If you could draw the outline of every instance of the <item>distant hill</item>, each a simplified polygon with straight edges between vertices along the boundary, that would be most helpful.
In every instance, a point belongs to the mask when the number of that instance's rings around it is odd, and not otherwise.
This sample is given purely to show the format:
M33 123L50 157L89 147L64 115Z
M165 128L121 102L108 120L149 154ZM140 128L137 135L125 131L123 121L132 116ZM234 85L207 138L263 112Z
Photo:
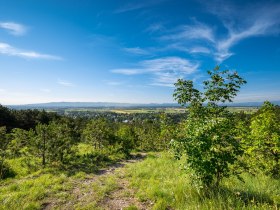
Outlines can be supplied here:
M30 104L20 105L8 105L8 107L15 109L53 109L58 108L56 109L63 108L120 108L139 107L177 107L181 106L175 103L161 103L163 104L156 103L144 104L124 103L104 102L51 102L49 103Z
M29 104L23 105L9 105L8 107L15 109L54 109L73 108L123 108L148 107L179 107L181 106L176 103L151 103L147 104L127 103L102 102L52 102L48 103ZM227 104L228 106L237 107L257 107L261 106L264 102L244 102L240 103L233 103ZM280 101L271 101L276 105L280 105Z
M227 104L228 106L239 107L259 107L264 103L262 102L242 102L238 103L235 103ZM269 101L272 103L276 105L279 105L280 107L280 101Z

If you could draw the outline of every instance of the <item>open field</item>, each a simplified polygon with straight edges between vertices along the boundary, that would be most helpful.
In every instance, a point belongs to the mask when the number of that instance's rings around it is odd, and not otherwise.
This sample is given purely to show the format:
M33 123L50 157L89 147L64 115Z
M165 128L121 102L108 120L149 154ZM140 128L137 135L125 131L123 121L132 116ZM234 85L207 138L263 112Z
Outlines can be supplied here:
M143 113L158 113L162 112L167 113L184 113L186 109L178 107L174 108L170 107L172 108L77 108L65 109L65 113L72 112L110 112L122 114L126 114Z

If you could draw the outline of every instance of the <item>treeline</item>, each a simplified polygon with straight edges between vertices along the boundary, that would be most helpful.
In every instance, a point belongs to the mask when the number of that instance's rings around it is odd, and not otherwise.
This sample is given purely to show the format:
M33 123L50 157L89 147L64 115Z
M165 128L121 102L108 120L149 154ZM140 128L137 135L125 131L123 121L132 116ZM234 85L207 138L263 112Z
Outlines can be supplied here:
M10 109L4 106L0 105L0 126L5 126L8 132L12 130L14 128L19 128L27 130L33 128L33 130L38 123L48 124L49 122L60 118L60 116L54 112L50 112L35 110L16 110Z
M97 165L115 158L127 158L132 150L151 151L155 151L164 149L168 147L168 143L175 135L175 129L178 119L175 115L158 114L146 119L134 117L124 120L126 115L122 116L116 120L112 120L110 115L97 116L93 118L86 118L61 116L55 113L35 110L12 110L0 105L0 176L3 178L14 175L16 172L12 170L10 162L16 160L29 170L32 171L50 166L55 166L67 168L79 168L84 167L89 171L91 166L94 169Z

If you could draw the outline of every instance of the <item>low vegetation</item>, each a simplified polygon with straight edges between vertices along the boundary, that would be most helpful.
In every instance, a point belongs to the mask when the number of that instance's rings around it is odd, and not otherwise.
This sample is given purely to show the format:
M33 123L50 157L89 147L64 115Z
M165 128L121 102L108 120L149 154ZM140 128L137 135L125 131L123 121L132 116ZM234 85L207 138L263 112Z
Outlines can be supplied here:
M131 165L127 169L127 176L131 183L131 187L136 191L136 196L139 200L144 202L148 201L153 204L152 209L156 210L167 209L176 209L180 210L193 209L272 209L278 209L280 205L280 180L272 178L264 174L260 170L256 176L246 172L239 175L243 178L243 182L234 177L226 178L221 181L219 188L213 189L206 192L202 192L192 185L191 172L185 168L185 163L186 157L182 157L180 161L174 159L174 154L168 153L155 153L149 155L144 161Z

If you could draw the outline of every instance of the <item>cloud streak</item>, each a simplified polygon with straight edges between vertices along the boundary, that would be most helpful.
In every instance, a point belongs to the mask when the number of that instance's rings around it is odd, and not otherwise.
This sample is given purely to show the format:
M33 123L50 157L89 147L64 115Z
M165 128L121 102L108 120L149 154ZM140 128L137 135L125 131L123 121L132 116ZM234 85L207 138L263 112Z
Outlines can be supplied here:
M124 5L116 10L115 9L115 13L122 13L129 12L142 9L150 7L158 4L167 0L151 0L149 1L140 1L131 3Z
M43 54L33 51L24 50L16 48L6 43L1 43L0 41L0 54L11 56L22 57L22 58L33 59L38 59L55 60L62 60L62 58L57 56L47 54Z
M150 53L150 52L139 47L135 47L133 48L123 48L124 51L130 54L139 55L149 55Z
M24 35L27 31L27 27L26 27L23 25L18 23L12 22L0 22L0 28L7 30L10 34L17 36L19 36Z
M145 60L140 62L133 68L115 69L111 70L111 72L126 75L133 75L148 74L152 75L152 81L149 85L163 86L172 87L178 78L182 78L188 75L192 74L196 72L199 66L199 64L190 61L179 57L165 57L161 58L149 60Z
M211 54L218 63L221 63L233 55L232 47L244 40L253 37L266 36L280 33L280 4L269 5L260 7L256 6L251 9L250 6L243 8L237 8L232 5L228 5L223 2L224 10L217 9L212 5L208 7L212 14L216 15L221 21L227 31L221 36L217 36L216 28L196 21L191 25L185 25L178 28L172 32L159 38L162 40L173 42L170 46L178 50L187 52L191 54L198 53L202 53Z
M119 86L125 83L118 81L114 81L104 80L105 83L110 86Z
M57 83L62 86L67 87L73 87L76 86L72 83L68 81L62 80L59 79Z
M161 39L166 40L205 40L211 42L215 42L215 37L213 29L205 24L197 22L193 25L185 25L178 28L175 33L161 37Z

